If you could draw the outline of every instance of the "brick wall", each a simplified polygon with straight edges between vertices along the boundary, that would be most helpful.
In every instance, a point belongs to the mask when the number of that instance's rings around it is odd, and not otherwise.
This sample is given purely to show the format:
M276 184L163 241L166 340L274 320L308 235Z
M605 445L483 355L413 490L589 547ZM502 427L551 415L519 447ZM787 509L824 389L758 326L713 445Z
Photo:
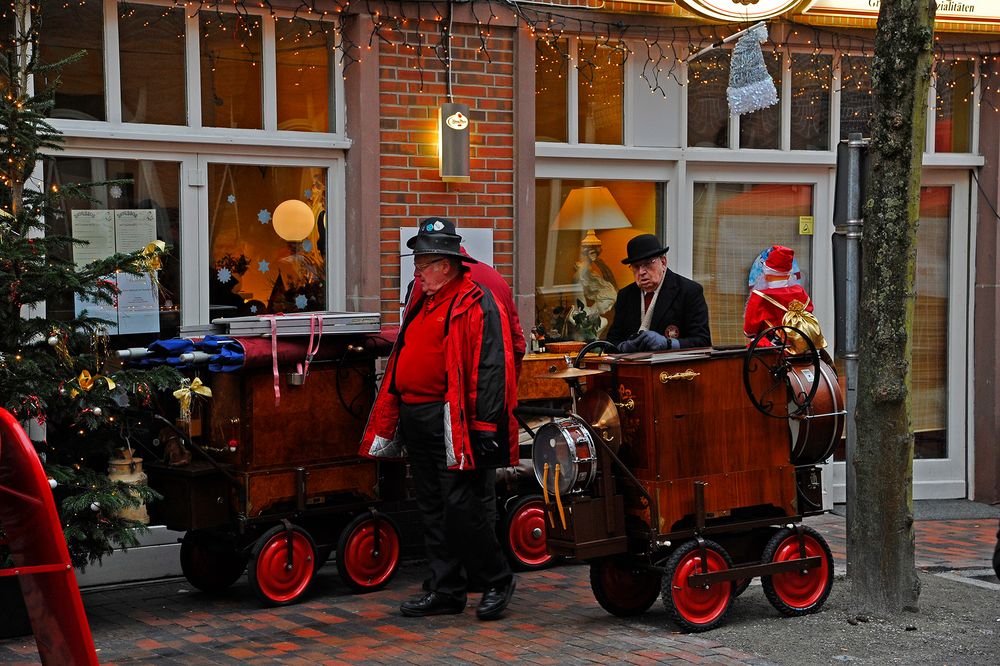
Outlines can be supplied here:
M420 218L436 215L454 219L460 231L464 228L492 228L494 232L494 266L511 282L513 275L514 219L514 28L493 25L483 48L478 26L454 22L452 41L452 101L469 104L471 125L470 183L444 183L438 176L437 143L437 108L448 99L444 65L427 46L420 50L419 59L415 44L436 44L440 39L441 22L425 20L419 24L425 28L419 42L416 31L389 34L392 43L379 45L380 191L380 221L381 297L383 324L398 323L399 288L406 288L410 275L399 281L399 227L414 227Z

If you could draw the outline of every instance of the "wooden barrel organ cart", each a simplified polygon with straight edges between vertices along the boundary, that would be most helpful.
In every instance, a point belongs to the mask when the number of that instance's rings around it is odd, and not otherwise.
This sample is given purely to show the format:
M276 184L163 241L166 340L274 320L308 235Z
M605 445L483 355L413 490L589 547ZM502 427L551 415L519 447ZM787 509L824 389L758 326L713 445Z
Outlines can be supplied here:
M759 336L748 349L704 349L648 354L585 356L592 348L583 349L573 369L563 372L575 395L572 414L537 428L533 446L533 469L543 489L548 549L551 554L589 561L592 591L602 608L617 616L643 614L660 595L671 619L686 631L707 631L723 621L734 599L759 575L768 600L782 614L793 616L817 611L828 596L833 582L833 559L822 535L801 523L802 517L822 513L822 485L817 463L827 459L841 436L845 412L835 373L810 344L808 353L793 357L783 345L770 346L767 341L791 332L780 326Z
M293 604L307 591L316 572L335 549L338 574L353 591L363 592L383 588L395 574L400 557L400 534L391 517L375 508L385 497L380 489L402 487L402 480L383 484L385 471L377 462L357 456L364 424L374 399L376 353L364 336L324 335L320 355L306 371L285 359L297 357L286 353L264 363L232 372L199 373L212 392L188 433L181 432L160 415L158 419L178 433L194 454L190 463L178 466L163 464L147 465L150 486L162 493L165 499L152 505L155 520L185 533L180 550L181 568L188 581L200 590L217 593L235 583L248 568L250 587L265 605ZM245 339L246 347L269 340Z

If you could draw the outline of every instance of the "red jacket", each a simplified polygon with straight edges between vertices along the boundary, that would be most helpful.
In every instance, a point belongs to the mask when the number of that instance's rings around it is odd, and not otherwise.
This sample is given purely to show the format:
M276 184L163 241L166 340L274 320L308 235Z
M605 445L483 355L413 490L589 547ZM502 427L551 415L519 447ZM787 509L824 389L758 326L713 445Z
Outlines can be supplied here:
M445 358L447 377L444 432L448 469L469 470L477 467L505 467L517 464L519 460L517 424L512 412L517 403L517 391L507 314L488 292L472 281L466 271L446 323ZM403 323L394 348L388 359L386 371L366 426L359 455L374 458L399 458L405 456L405 446L398 436L400 400L394 386L396 360L409 322L422 305L424 297L410 299L404 312ZM474 430L492 434L501 445L501 451L493 460L475 456L471 434ZM508 444L506 454L502 452L504 441Z

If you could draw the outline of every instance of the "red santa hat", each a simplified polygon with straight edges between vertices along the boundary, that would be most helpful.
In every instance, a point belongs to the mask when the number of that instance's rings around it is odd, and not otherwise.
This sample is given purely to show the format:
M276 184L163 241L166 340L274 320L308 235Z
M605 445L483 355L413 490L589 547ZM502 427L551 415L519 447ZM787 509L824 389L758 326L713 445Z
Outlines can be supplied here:
M791 273L793 268L794 251L790 248L778 245L773 245L765 260L765 270L773 274L787 275Z

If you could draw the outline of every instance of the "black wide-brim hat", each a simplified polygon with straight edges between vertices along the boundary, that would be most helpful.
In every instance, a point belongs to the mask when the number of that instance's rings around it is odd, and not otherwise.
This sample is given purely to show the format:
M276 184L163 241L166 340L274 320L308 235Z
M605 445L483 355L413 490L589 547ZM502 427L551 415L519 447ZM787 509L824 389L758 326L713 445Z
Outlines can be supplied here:
M627 257L621 261L627 265L665 254L669 251L669 247L662 247L659 240L654 234L641 234L628 241L627 248Z
M445 218L433 217L424 219L419 223L417 235L409 239L406 244L413 252L409 254L404 254L400 256L413 256L423 254L434 254L454 257L468 263L478 263L478 261L461 251L461 244L462 238L457 232L453 222Z

